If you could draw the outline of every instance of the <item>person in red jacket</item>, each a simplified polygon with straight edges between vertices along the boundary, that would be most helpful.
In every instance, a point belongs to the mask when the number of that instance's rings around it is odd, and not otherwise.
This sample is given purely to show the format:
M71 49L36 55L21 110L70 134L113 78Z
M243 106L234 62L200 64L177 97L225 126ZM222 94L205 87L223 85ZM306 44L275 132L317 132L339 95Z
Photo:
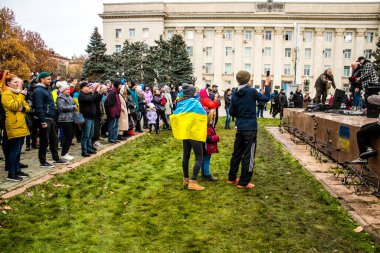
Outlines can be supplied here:
M204 89L200 90L200 99L199 99L201 104L205 110L208 115L211 109L217 109L219 106L219 97L216 96L215 99L215 101L212 101L209 97L208 91L207 89Z
M217 178L212 177L212 176L210 172L210 167L211 155L214 153L219 153L217 146L217 142L219 141L219 137L216 133L214 126L214 123L216 115L216 109L211 109L208 115L208 122L207 135L206 142L204 146L203 155L202 176L205 180L213 182L217 181Z

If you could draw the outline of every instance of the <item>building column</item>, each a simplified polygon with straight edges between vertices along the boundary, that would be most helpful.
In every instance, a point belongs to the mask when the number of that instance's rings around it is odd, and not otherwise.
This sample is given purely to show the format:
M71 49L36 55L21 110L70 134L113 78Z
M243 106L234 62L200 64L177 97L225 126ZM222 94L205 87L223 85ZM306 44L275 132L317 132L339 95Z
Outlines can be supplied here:
M194 46L193 52L194 58L194 75L197 79L196 82L197 86L201 86L202 84L202 79L203 67L202 69L203 63L203 33L204 27L195 27Z
M322 74L324 66L323 64L323 60L324 54L323 55L324 33L324 28L315 28L315 32L314 47L312 52L312 56L314 59L313 65L310 73L313 77L314 78L310 78L309 91L313 98L315 93L315 87L314 89L315 82L319 76L320 75Z
M365 36L366 29L361 28L357 28L359 29L356 29L356 34L355 39L356 37L355 46L355 53L354 58L355 60L359 58L357 57L364 56L364 52Z
M341 89L342 89L342 79L344 66L343 65L343 59L344 41L344 37L343 37L345 29L343 28L338 28L336 29L335 30L335 36L334 56L333 60L334 64L332 67L336 88Z
M234 79L237 73L237 72L243 69L243 60L244 62L243 53L243 33L244 27L235 27L234 46L234 58L233 69Z
M185 37L184 31L185 33L185 27L176 27L176 32L177 34L182 36L183 38L184 39L185 39L184 35Z
M224 42L223 39L223 27L215 27L215 42L214 49L215 47L214 56L214 61L213 65L214 73L214 83L221 85L223 82L222 75L224 66L223 65L223 56L224 52L223 47Z
M281 87L282 87L281 79L282 75L283 63L283 59L285 56L283 45L283 37L284 27L275 27L274 46L274 56L276 57L273 68L273 72L271 75L273 74L274 78L273 79L272 88L277 85ZM291 53L294 54L294 52ZM260 86L261 88L261 83Z
M263 35L264 27L255 27L254 30L254 67L253 65L254 71L254 79L253 77L254 82L253 85L260 85L261 87L261 78L263 71L263 43Z

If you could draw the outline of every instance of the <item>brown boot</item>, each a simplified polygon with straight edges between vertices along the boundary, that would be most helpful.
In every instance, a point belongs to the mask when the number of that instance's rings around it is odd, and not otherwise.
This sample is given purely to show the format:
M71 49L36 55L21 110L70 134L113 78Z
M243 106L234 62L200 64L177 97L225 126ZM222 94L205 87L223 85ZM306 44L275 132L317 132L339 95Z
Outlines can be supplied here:
M196 180L189 180L188 189L190 190L194 190L198 191L205 190L205 187L202 186L198 184Z
M189 178L183 178L183 185L186 186L189 184Z

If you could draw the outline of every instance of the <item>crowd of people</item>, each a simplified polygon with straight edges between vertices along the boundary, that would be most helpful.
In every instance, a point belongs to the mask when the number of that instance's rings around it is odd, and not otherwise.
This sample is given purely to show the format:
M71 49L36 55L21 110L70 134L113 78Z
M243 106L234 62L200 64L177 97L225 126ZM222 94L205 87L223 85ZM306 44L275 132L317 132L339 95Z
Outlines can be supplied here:
M2 86L0 113L1 122L0 126L3 152L5 157L5 169L8 173L7 180L17 182L30 175L21 170L27 168L27 164L20 163L22 147L26 143L25 150L38 149L38 158L41 168L53 168L55 164L66 164L75 158L70 152L70 147L75 144L73 141L74 137L81 146L81 157L88 157L96 153L98 147L103 145L98 141L102 138L108 138L109 144L114 144L146 129L151 133L154 127L155 134L160 134L160 121L162 121L164 129L170 130L169 117L172 113L177 101L182 97L181 87L165 86L160 89L156 86L151 87L147 85L117 80L112 82L108 80L103 83L91 83L85 78L79 81L75 79L65 81L58 77L52 81L52 73L42 72L29 82L24 80L6 70L1 75ZM48 162L47 154L50 150L53 163Z

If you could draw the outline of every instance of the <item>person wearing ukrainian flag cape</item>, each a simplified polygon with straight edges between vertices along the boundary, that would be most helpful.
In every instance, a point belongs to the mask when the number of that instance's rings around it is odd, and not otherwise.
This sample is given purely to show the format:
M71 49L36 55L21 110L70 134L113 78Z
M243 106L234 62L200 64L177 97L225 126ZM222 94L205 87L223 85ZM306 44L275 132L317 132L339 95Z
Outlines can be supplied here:
M182 163L184 179L183 180L183 184L190 190L204 190L205 188L197 183L197 178L203 162L203 144L206 140L207 134L207 116L206 112L203 108L198 99L195 98L196 88L191 85L185 84L182 86L183 96L178 103L173 115L170 116L174 138L182 140L183 144L183 158ZM189 162L191 151L193 149L196 160L191 178L189 176Z

